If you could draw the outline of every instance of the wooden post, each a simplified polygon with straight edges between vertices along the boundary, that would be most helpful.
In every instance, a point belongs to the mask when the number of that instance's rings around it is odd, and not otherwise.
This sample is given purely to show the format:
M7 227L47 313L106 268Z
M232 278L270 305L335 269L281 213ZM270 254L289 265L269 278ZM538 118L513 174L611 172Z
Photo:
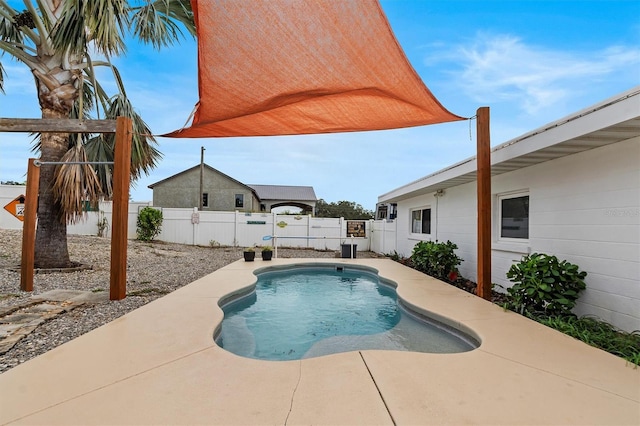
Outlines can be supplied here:
M491 300L491 243L492 239L491 232L491 168L490 145L490 118L489 107L482 107L477 110L477 216L478 220L477 225L478 254L477 275L477 295L487 300Z
M110 291L110 300L120 300L126 298L126 285L128 218L128 209L130 174L132 129L132 120L125 117L118 117L116 121L116 127L114 156L113 193L113 201L111 255Z
M199 211L202 211L203 207L203 186L204 164L204 153L205 149L202 145L201 150L200 172L199 198L199 202L198 207ZM195 243L195 238L194 240L194 245Z
M20 289L23 291L33 291L35 238L36 230L36 220L37 216L40 168L35 165L35 159L31 158L28 162L27 179L26 196L24 210L22 245L21 272Z
M124 160L120 160L121 166L126 168L126 174L123 170L117 171L114 165L114 177L116 181L114 192L119 191L123 193L125 202L119 201L119 205L124 209L124 221L119 217L118 232L113 232L117 235L123 235L124 241L124 250L121 249L123 241L119 241L116 245L112 242L111 284L117 283L122 286L120 299L126 295L126 256L127 216L132 128L131 120L121 123L118 131L116 120L42 119L32 119L0 118L0 132L18 132L43 133L47 132L64 133L118 133L122 142L118 144L118 136L116 136L116 158L118 158L118 145L123 145L122 149L126 151ZM27 174L27 191L25 205L23 229L21 273L21 291L33 291L34 256L40 169L35 164L35 159L30 159ZM123 258L118 257L117 261L124 266L124 273L120 273L114 280L114 252L123 254ZM123 173L124 178L117 179L119 173ZM111 230L115 231L115 223Z

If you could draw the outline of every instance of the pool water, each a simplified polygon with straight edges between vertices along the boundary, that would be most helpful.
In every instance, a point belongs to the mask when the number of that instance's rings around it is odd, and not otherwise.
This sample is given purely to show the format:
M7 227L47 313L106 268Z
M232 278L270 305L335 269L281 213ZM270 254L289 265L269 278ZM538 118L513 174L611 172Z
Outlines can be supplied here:
M218 345L231 352L244 357L267 360L293 360L355 350L380 349L441 353L451 353L468 351L477 347L476 342L471 338L442 325L412 314L398 303L395 289L381 282L377 274L364 269L331 265L319 267L298 267L259 273L255 291L222 306L224 318L216 341Z

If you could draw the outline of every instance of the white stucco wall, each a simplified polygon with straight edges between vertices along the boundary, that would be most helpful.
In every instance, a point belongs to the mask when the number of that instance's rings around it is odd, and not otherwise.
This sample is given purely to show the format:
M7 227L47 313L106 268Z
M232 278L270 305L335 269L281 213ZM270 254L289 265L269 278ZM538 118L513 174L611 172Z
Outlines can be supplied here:
M550 161L494 177L492 181L493 207L492 282L508 287L512 285L505 276L512 263L526 253L543 252L576 264L587 273L587 290L580 296L575 313L594 315L627 331L640 330L640 137L629 140ZM460 268L463 276L476 280L476 186L475 182L447 189L442 197L434 197L433 193L398 202L397 235L397 252L408 257L419 238L410 233L410 211L414 208L432 206L432 232L429 239L443 241L450 240L458 245L458 255L465 259ZM524 243L502 243L497 240L497 195L527 189L530 198L529 241Z

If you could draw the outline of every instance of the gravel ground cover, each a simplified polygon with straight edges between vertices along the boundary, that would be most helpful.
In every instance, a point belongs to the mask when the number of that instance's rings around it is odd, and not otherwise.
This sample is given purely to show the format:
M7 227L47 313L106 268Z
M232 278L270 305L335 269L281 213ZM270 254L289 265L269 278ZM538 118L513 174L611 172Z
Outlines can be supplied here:
M160 242L148 243L129 239L127 257L127 297L120 301L107 301L82 305L68 312L59 315L39 326L8 351L0 356L0 374L32 358L48 351L91 330L107 323L141 306L169 293L243 257L241 247L202 247ZM68 236L68 246L71 259L91 268L73 272L36 273L34 277L34 292L21 292L19 268L21 253L22 231L0 229L0 309L26 303L31 296L53 290L67 289L109 293L111 239L92 236ZM282 258L336 258L336 251L322 251L278 247L278 256ZM378 257L372 252L358 252L358 257Z

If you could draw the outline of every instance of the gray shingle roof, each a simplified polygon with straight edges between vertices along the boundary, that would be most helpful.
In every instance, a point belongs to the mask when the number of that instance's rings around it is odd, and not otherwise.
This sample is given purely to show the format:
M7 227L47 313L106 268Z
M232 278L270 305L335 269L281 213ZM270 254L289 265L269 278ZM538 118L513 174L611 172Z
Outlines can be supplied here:
M260 185L248 184L248 186L253 189L261 200L280 200L303 201L317 201L317 199L313 187L309 186L296 186L274 185Z

